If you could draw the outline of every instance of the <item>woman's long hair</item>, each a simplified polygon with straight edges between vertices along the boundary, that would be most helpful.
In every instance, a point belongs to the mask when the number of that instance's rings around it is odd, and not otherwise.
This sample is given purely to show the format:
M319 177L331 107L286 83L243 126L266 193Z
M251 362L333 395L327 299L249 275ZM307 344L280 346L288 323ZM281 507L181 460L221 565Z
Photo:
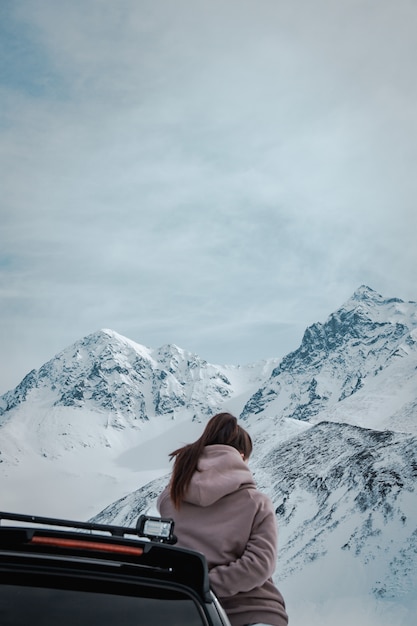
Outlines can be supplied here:
M170 455L170 460L175 459L170 485L170 496L175 508L179 508L194 473L197 469L198 461L206 445L222 444L232 446L240 452L247 461L252 451L252 442L250 436L243 428L238 425L237 418L229 413L220 413L213 416L207 424L201 437L193 443L180 448L174 451Z

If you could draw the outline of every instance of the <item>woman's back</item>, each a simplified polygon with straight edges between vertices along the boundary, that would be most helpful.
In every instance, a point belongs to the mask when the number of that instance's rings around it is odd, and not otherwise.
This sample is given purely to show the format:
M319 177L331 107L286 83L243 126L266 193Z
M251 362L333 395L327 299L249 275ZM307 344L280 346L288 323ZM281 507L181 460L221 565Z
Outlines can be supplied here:
M277 528L272 504L268 497L257 490L250 470L244 459L248 458L252 446L249 435L237 424L237 419L229 414L219 414L210 420L200 440L175 452L176 463L170 485L165 489L158 499L158 507L162 516L174 518L178 545L202 552L208 560L210 582L226 611L233 626L242 626L259 622L276 626L286 626L288 619L283 598L271 579L276 565ZM216 442L216 427L220 432L219 437L220 443Z
M264 505L265 496L256 490L252 475L247 465L242 459L238 451L229 446L218 444L206 447L200 459L198 469L190 483L186 496L179 509L174 507L167 487L158 499L158 507L163 517L173 517L175 521L175 529L181 546L205 553L209 567L229 562L238 558L243 552L250 536L254 519ZM270 547L274 552L274 545Z

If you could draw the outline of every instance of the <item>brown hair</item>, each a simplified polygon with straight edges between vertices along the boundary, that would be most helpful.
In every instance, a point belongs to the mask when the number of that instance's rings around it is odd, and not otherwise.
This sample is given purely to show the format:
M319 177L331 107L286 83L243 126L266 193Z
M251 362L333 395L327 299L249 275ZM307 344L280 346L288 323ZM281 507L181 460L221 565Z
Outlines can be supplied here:
M197 469L198 461L206 445L222 444L232 446L240 452L247 461L252 451L252 442L250 436L242 427L238 425L237 418L229 413L220 413L213 416L208 422L200 438L193 443L185 446L174 451L170 454L170 460L175 459L170 485L170 496L174 506L178 509L184 497L184 495L194 473Z

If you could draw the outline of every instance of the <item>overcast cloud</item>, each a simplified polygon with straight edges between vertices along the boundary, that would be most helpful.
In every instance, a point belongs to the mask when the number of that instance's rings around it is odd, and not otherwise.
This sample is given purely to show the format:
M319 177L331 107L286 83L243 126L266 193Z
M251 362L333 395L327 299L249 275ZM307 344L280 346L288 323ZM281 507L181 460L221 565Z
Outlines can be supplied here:
M158 0L3 0L0 6L1 112L0 125L1 219L0 244L0 394L15 385L30 371L76 340L100 328L110 328L152 348L172 342L214 363L242 364L269 357L280 357L298 346L307 325L323 320L364 283L386 296L417 300L416 262L417 112L417 4L411 0Z

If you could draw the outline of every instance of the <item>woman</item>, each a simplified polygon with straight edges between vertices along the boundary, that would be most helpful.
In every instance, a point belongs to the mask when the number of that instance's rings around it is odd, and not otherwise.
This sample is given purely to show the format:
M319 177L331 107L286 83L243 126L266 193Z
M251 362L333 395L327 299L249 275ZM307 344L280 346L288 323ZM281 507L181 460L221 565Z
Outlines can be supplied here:
M277 530L272 504L268 497L257 490L247 462L252 450L252 443L249 434L239 426L236 418L228 413L219 413L210 419L201 437L195 442L174 451L170 456L175 462L170 483L158 498L158 507L162 517L173 517L179 546L196 550L205 554L208 562L210 583L224 608L233 626L243 626L262 623L273 626L286 626L288 619L283 598L271 579L276 565Z

